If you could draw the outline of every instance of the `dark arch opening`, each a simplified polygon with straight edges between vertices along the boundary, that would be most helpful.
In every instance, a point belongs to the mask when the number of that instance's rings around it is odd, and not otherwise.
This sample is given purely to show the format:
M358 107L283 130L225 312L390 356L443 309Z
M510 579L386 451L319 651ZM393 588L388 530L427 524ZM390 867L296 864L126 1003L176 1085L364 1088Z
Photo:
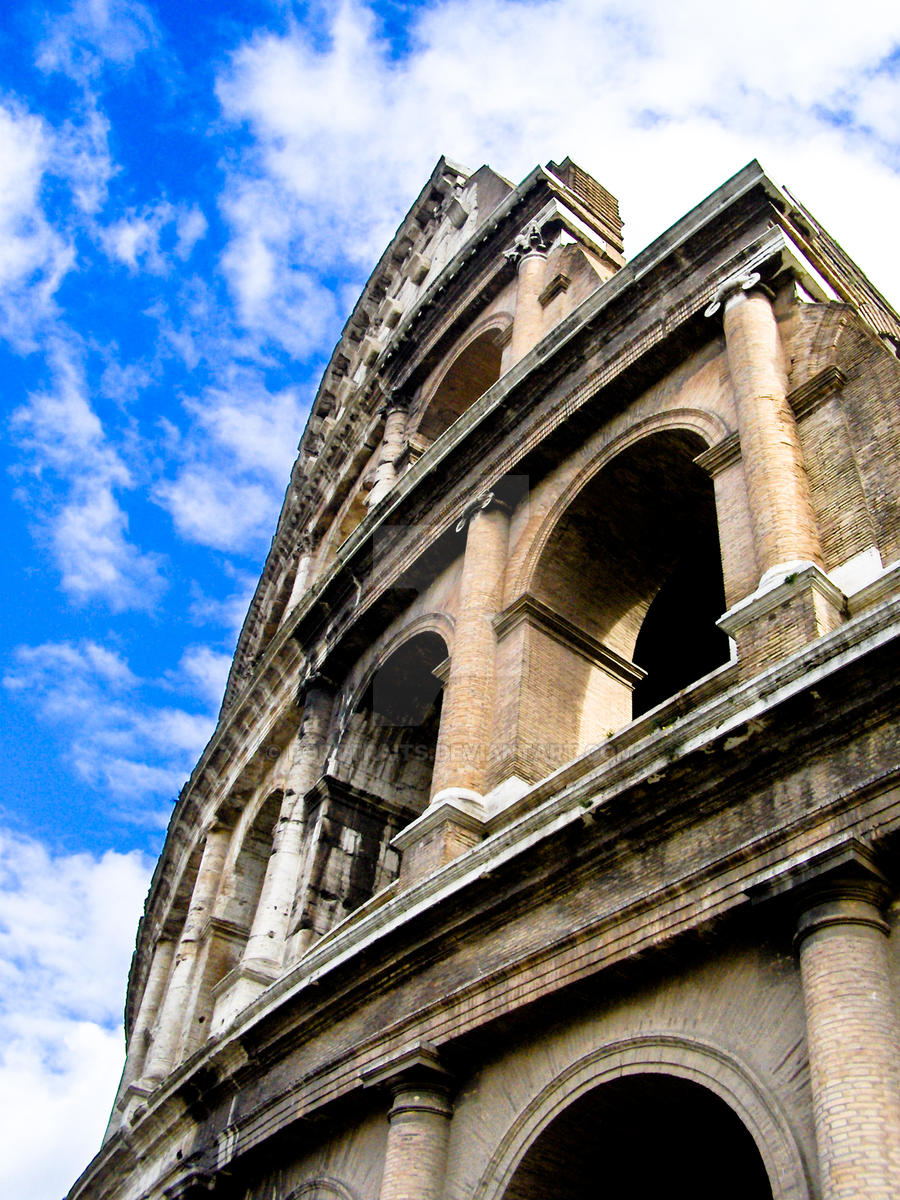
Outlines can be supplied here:
M504 1195L504 1200L585 1200L720 1200L773 1200L763 1160L751 1135L733 1109L706 1087L680 1078L650 1072L631 1075L603 1084L573 1102L538 1135L518 1165Z
M535 596L606 649L640 669L643 679L626 684L585 680L583 699L570 697L586 741L595 740L658 704L729 660L729 639L715 626L725 607L714 492L710 478L693 460L706 447L700 436L685 430L669 430L650 434L622 451L585 484L564 512L547 541L534 577Z
M715 530L698 526L696 543L686 549L651 603L635 643L633 662L648 673L634 688L632 713L635 718L728 661L730 652L728 637L715 624L725 610L725 595Z
M479 336L462 351L445 374L427 407L418 428L419 435L432 442L460 417L501 375L502 346L498 344L498 330L492 329Z
M437 742L443 694L441 681L434 672L447 657L447 648L442 636L432 632L424 632L414 636L395 650L374 673L348 722L337 755L338 775L352 786L418 813L427 806Z

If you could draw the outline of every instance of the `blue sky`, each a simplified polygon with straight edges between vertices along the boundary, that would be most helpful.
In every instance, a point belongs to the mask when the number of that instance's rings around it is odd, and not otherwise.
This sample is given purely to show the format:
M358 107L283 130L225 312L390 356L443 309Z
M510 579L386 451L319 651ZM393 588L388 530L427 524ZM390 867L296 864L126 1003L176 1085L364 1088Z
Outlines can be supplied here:
M174 798L211 732L238 630L263 561L316 383L360 286L441 152L473 168L486 161L516 182L538 163L570 154L619 196L631 255L755 155L815 212L895 303L900 299L900 14L895 3L805 3L632 0L443 0L434 3L140 2L101 0L33 4L8 0L0 33L0 377L3 381L3 582L7 601L0 656L3 790L0 794L0 1127L0 1193L18 1200L55 1200L96 1150L121 1063L121 1005L134 928Z

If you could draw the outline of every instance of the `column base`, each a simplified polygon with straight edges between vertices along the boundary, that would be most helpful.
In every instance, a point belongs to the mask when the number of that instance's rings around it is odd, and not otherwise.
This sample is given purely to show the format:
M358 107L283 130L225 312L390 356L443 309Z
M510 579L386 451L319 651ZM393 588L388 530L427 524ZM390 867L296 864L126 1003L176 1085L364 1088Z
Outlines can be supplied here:
M276 979L280 973L280 964L268 960L254 959L241 963L226 975L213 990L215 1001L211 1023L210 1036L220 1034L232 1023L236 1016Z
M390 844L401 853L399 880L400 887L405 888L437 870L482 840L485 832L485 816L482 796L468 788L446 788L437 793L424 813L394 837Z
M809 643L837 628L844 620L846 597L818 566L807 561L778 564L764 574L756 591L734 606L719 619L717 625L737 643L739 677L747 678L769 664L787 657Z

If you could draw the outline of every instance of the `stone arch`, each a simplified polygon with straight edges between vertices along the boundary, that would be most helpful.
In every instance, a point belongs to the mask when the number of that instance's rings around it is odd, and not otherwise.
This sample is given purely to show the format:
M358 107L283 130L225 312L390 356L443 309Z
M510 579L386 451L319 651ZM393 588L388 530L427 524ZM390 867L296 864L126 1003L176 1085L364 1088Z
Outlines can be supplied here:
M514 558L514 572L508 590L513 596L529 590L536 568L547 541L563 513L591 479L625 449L654 433L672 430L694 432L709 449L733 432L718 415L698 409L679 407L649 416L628 426L625 430L611 437L602 430L586 448L585 462L553 499L548 508L537 514L523 538L524 550Z
M608 684L595 686L593 706L611 729L640 714L730 660L729 640L715 625L726 608L714 493L710 478L694 461L707 445L694 428L649 422L618 441L616 448L557 511L555 523L546 530L528 587L531 598L590 639L599 660L609 656ZM585 710L581 733L603 736L592 717ZM626 693L633 689L630 706Z
M345 699L335 746L329 758L328 771L350 786L407 810L413 816L422 811L427 804L441 709L443 681L433 673L448 658L451 629L449 619L438 614L426 614L409 624L376 653L363 671L358 682Z
M304 1182L288 1193L284 1200L359 1200L357 1193L350 1187L339 1180L329 1176L321 1176Z
M185 1030L185 1057L191 1053L210 1035L217 986L240 961L258 904L272 845L274 829L280 813L283 796L281 787L263 793L251 812L246 813L232 840L213 908L214 921L210 922L198 980L193 995L193 1008L187 1015Z
M442 639L447 649L448 656L452 653L454 630L454 619L445 613L431 612L419 615L407 623L383 643L371 649L361 662L360 667L347 682L344 698L339 707L343 713L347 714L355 710L373 677L402 645L422 633L434 633Z
M499 1200L507 1194L515 1174L528 1153L558 1117L578 1101L612 1082L644 1076L681 1080L706 1090L726 1105L748 1133L762 1161L773 1200L810 1200L811 1191L808 1173L796 1138L780 1105L750 1068L730 1053L710 1043L676 1034L658 1033L619 1041L598 1049L579 1059L546 1085L517 1116L496 1147L473 1192L473 1200Z
M470 330L466 338L457 348L452 360L423 398L419 415L414 427L414 433L420 442L430 444L457 420L501 375L503 347L508 340L512 319L510 314L492 314Z

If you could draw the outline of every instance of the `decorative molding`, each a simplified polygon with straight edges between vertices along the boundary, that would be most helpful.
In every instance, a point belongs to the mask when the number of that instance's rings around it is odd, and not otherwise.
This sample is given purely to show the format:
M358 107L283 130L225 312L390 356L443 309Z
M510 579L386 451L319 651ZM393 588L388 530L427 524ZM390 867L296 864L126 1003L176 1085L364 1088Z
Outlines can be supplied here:
M723 305L740 293L749 291L760 283L761 275L756 271L738 273L731 276L717 286L712 300L704 311L704 316L709 318L715 315Z
M538 297L538 301L541 306L545 307L558 295L568 290L571 284L571 278L563 273L559 273L548 283Z
M693 462L713 478L741 459L741 446L738 432L734 431L714 445L694 458Z
M504 252L504 258L515 266L519 266L523 259L531 255L538 255L545 256L549 248L544 240L541 227L537 221L532 221L516 236L512 248Z
M537 629L568 649L576 653L609 675L632 687L641 681L646 675L645 671L604 644L555 611L548 605L526 592L494 618L493 623L498 641L502 640L514 629L523 623Z
M846 384L847 378L844 372L836 366L829 366L790 392L787 399L798 421L815 411Z

